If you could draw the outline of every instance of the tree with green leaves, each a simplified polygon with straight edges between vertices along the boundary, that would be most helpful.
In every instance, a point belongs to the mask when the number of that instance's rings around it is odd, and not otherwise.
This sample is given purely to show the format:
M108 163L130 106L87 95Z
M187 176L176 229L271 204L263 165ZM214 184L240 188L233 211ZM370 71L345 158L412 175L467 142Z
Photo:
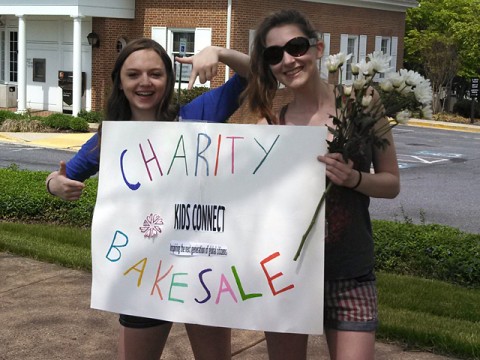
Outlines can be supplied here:
M406 67L422 73L431 80L434 96L433 111L440 111L439 100L444 89L449 92L453 80L456 76L466 78L477 77L480 73L480 0L419 0L419 6L407 10L405 45L405 63Z

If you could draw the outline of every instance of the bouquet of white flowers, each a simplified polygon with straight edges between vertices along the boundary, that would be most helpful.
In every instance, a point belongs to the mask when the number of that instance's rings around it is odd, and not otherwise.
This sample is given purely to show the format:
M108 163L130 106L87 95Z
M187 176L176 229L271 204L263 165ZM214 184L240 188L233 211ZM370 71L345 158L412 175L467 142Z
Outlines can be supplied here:
M334 89L336 105L336 113L330 115L333 120L333 126L328 128L334 139L327 141L329 153L341 153L346 162L365 145L370 144L382 149L389 145L388 140L382 136L396 125L407 122L414 113L423 118L431 118L432 114L431 104L432 100L432 90L430 81L414 71L402 69L397 72L388 72L390 64L391 57L377 51L367 55L367 59L351 65L351 71L354 79L351 85L337 84ZM332 185L330 181L318 204L310 224L303 236L294 260L298 259L305 242L316 221L319 212ZM328 71L332 73L341 72L343 67L350 59L352 55L339 54L328 56L326 64ZM377 122L385 117L387 121L383 126L376 126ZM377 82L376 74L385 74L383 79Z

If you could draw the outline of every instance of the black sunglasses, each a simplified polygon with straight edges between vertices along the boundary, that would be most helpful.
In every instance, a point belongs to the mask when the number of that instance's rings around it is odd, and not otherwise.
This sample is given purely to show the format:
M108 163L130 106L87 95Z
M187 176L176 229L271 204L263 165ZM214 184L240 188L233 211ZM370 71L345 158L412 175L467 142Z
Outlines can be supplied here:
M266 63L270 65L275 65L282 61L285 51L292 56L296 57L303 56L307 52L309 48L317 44L318 39L312 38L308 39L304 37L297 37L290 40L283 46L272 46L264 49L263 54L263 58Z

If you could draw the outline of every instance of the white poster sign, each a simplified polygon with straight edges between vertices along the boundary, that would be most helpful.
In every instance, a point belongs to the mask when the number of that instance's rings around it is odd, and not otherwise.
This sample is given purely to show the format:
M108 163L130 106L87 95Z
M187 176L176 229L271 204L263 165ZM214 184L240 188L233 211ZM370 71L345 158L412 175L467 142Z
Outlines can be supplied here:
M92 255L93 277L91 307L101 310L179 322L268 331L322 334L323 321L324 214L323 209L299 259L293 260L299 244L325 188L325 166L317 160L317 155L326 153L326 127L279 126L234 124L143 122L103 122L98 194L92 227Z

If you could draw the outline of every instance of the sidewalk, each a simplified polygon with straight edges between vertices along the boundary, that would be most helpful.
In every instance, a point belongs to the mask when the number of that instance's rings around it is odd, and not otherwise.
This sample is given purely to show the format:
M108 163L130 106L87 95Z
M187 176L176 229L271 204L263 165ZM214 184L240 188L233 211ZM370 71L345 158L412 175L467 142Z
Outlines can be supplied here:
M0 253L0 322L0 360L40 359L45 360L116 360L118 332L118 315L90 309L90 296L91 274L6 253ZM232 330L232 354L234 360L267 360L268 356L263 333L258 331ZM192 360L193 356L183 324L175 324L170 334L162 359L167 360ZM376 342L376 360L444 360L453 359L429 353L405 350L398 346ZM324 336L311 336L309 342L308 359L324 360L328 358Z
M91 360L116 359L119 319L115 314L90 309L90 295L91 277L90 273L65 268L6 253L0 252L0 320L0 360L44 359L55 360L82 359ZM93 133L78 134L26 133L0 133L0 142L6 142L76 151ZM255 331L232 330L232 354L234 360L259 360L268 359L266 345L263 333ZM168 360L191 360L193 356L183 324L174 324L162 358ZM442 360L453 359L425 352L407 351L398 346L376 342L376 360ZM329 360L326 348L326 344L323 336L311 336L309 342L308 359ZM452 130L480 132L480 126L413 120L408 125L446 128Z

